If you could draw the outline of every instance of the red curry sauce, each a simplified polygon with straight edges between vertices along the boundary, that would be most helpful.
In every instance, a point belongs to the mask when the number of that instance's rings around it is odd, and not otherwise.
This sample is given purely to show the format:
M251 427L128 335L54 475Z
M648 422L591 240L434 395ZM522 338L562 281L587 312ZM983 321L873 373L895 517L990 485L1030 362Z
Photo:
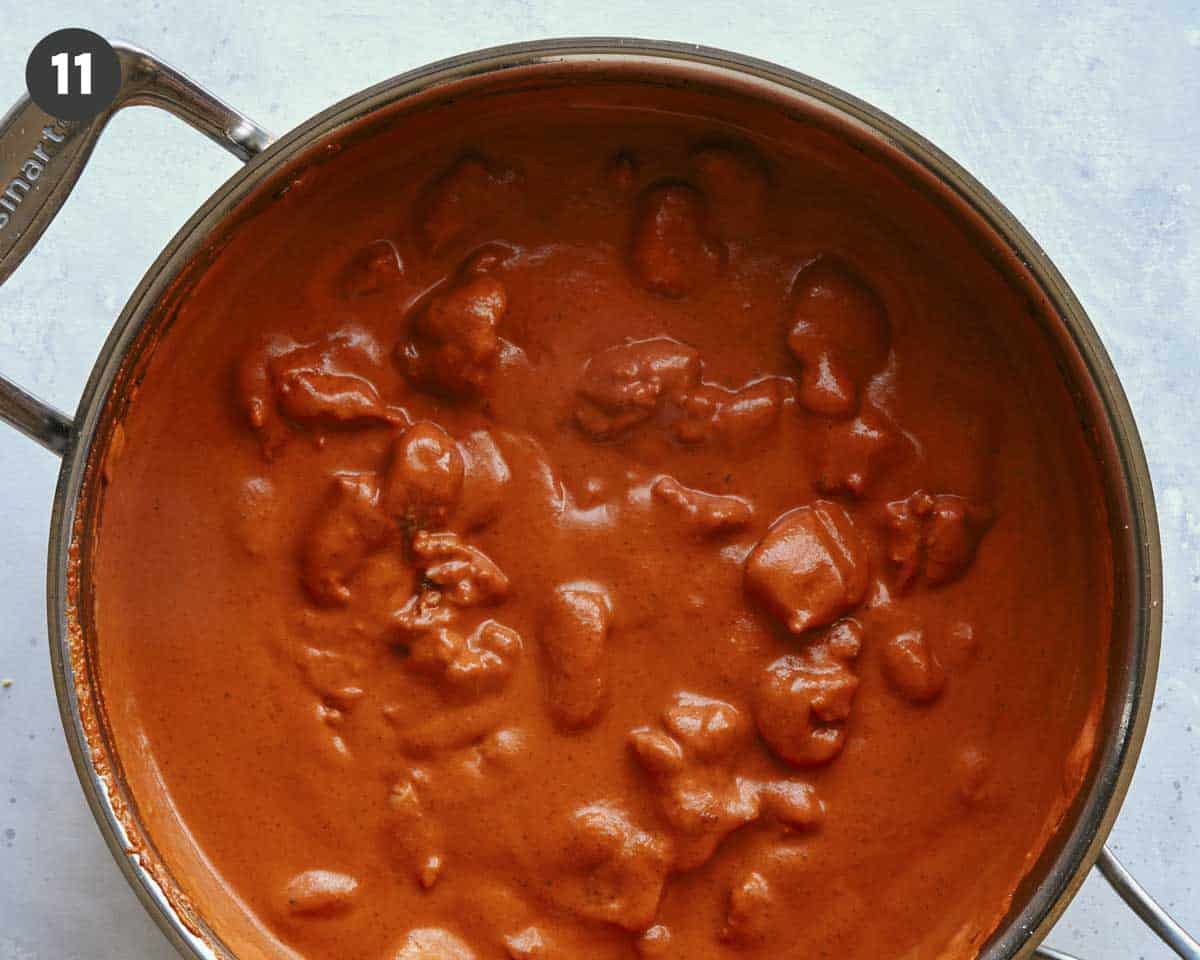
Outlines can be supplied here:
M708 958L954 958L975 956L1073 795L1088 757L1111 616L1110 556L1096 472L1068 394L1024 300L944 219L883 169L818 129L736 126L697 94L602 87L510 95L504 110L454 104L325 157L238 231L186 296L146 369L109 461L93 576L99 660L109 721L131 791L166 864L239 955L341 960Z

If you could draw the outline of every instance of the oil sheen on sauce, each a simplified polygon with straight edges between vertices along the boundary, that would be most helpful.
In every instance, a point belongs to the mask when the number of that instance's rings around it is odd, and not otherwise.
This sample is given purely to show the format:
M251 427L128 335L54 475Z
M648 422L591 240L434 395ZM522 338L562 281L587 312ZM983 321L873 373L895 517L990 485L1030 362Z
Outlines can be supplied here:
M1097 474L1071 402L1025 300L916 192L826 132L757 123L749 108L713 107L686 93L611 89L513 93L505 109L449 105L326 155L242 225L184 295L123 419L123 449L109 457L91 579L105 709L129 788L165 865L239 956L347 960L612 960L636 958L969 958L978 953L1078 787L1100 694L1111 614L1111 559Z

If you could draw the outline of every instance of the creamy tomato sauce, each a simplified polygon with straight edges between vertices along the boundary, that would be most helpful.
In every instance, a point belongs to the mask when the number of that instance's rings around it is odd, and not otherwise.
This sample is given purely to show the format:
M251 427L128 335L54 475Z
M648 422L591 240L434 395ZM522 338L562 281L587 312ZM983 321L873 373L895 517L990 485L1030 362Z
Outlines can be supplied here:
M1029 303L931 205L869 158L814 126L756 123L752 109L685 92L600 84L448 105L327 153L238 228L179 298L171 325L146 364L107 461L91 588L105 711L131 794L166 866L239 955L335 960L973 957L998 922L1079 785L1101 691L1111 612L1111 559L1095 464Z

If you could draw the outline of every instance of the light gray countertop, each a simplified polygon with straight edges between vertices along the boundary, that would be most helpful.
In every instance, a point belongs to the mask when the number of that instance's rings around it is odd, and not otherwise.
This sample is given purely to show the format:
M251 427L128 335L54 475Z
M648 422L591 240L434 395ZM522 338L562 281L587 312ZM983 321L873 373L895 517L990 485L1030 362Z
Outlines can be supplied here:
M1200 51L1200 3L958 3L928 0L915 4L612 0L584 5L576 0L361 0L283 5L171 0L111 0L57 0L53 10L8 0L0 56L0 101L16 99L23 86L25 56L39 38L60 26L82 26L153 49L278 134L329 103L396 72L472 48L536 37L617 34L699 42L742 51L809 73L870 101L926 135L976 175L1026 224L1072 284L1108 346L1137 415L1157 490L1165 563L1165 629L1162 664L1148 741L1112 842L1120 857L1181 921L1200 930L1200 567ZM166 960L174 956L112 864L85 805L61 734L48 664L44 610L44 559L57 460L28 440L0 427L0 676L15 681L0 693L0 960ZM107 328L155 254L237 163L180 123L153 111L127 111L112 123L71 201L31 256L0 290L0 371L66 410L72 410ZM1168 957L1168 953L1095 877L1072 905L1049 942L1089 960Z

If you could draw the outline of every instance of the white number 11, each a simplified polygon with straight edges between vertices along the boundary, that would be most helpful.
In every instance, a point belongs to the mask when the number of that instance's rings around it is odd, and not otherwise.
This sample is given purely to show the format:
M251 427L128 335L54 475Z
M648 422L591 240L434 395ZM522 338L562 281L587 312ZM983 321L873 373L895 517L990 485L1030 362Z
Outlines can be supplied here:
M51 64L57 71L57 95L68 95L70 91L69 72L69 55L65 51L51 57ZM92 91L91 63L92 57L90 51L75 56L74 63L79 70L80 80L80 95L91 95Z

